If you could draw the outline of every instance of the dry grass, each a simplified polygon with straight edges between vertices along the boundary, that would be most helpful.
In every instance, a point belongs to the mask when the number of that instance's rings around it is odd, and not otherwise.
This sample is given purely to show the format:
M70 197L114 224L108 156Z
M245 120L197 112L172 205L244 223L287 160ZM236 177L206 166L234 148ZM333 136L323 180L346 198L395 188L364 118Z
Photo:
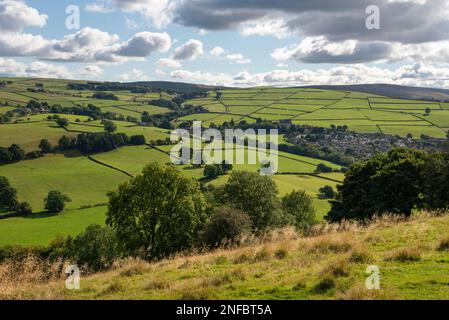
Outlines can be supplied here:
M64 263L51 264L29 257L21 263L6 261L0 264L0 299L23 299L110 298L169 298L195 300L245 297L233 295L233 292L256 294L264 298L277 297L277 290L283 288L293 296L317 298L324 295L340 299L389 299L384 290L368 290L363 286L365 265L380 262L396 265L406 262L421 261L424 250L427 255L436 254L434 238L426 238L427 228L433 227L434 234L444 234L447 217L437 218L431 212L405 219L392 216L385 218L377 218L376 224L364 225L346 222L341 225L321 225L310 231L308 236L300 235L291 229L277 230L266 234L259 238L251 237L244 239L241 246L233 248L221 248L211 252L196 252L186 253L158 262L149 263L141 260L131 259L117 261L109 271L91 275L82 274L81 292L70 292L64 289ZM390 241L396 241L399 247L410 229L425 241L421 243L417 238L413 240L420 244L391 250ZM436 248L440 251L449 250L449 238L444 238Z
M385 260L388 261L409 262L413 262L420 261L422 257L422 254L420 248L416 247L411 247L401 248L393 250L386 255Z
M439 244L437 250L440 251L449 251L449 237L445 237L447 238L442 239Z

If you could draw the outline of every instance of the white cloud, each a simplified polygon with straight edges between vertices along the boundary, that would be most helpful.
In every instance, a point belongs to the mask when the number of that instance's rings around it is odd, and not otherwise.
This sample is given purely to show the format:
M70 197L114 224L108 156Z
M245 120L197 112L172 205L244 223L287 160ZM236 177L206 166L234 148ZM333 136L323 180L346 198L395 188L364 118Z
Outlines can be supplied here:
M250 21L242 25L240 32L241 36L250 36L254 35L265 36L272 36L278 39L283 39L289 37L291 33L286 23L283 19L259 19L261 20Z
M86 65L79 68L77 75L81 76L80 77L88 79L92 78L96 78L100 77L103 73L103 71L99 66L95 65Z
M221 56L221 55L225 53L225 51L222 47L218 46L214 47L210 52L210 56L211 55L215 57Z
M242 54L236 53L232 54L227 54L226 57L228 60L234 63L239 64L246 64L251 63L251 60L247 58L245 58Z
M144 71L139 69L133 68L130 72L119 75L118 78L121 81L128 81L132 82L137 81L146 81L150 79L144 72Z
M171 40L170 36L166 33L141 32L136 34L131 38L120 45L121 47L116 52L116 53L123 56L136 57L144 57L149 55L155 51L161 52L165 52L169 50L171 46Z
M59 65L55 65L37 61L27 64L19 62L13 59L0 58L0 75L5 76L30 77L53 78L61 78L72 79L73 77L72 73L64 66Z
M0 28L1 32L10 31L20 31L28 27L41 27L45 26L47 21L48 17L47 15L41 14L34 8L28 6L25 2L18 0L0 0Z
M164 27L170 22L171 18L171 8L170 4L168 0L109 0L113 5L119 9L125 12L132 12L142 14L145 18L149 20L153 23L155 27L160 28Z
M214 73L198 71L178 70L174 71L169 75L173 78L185 81L199 83L215 85L238 86L286 86L319 85L355 84L368 83L385 83L403 85L436 87L449 88L449 67L418 64L403 66L393 70L385 68L373 67L361 65L357 65L339 66L326 69L291 71L284 69L277 69L266 72L254 73L250 73L247 71L242 71L234 75L219 73Z
M181 67L181 63L179 61L169 58L161 58L163 59L159 59L156 63L156 65L160 67L177 68Z
M200 41L195 39L191 39L187 41L187 42L175 49L172 59L177 60L193 60L197 58L204 53L203 47L203 43Z
M88 12L99 13L108 13L113 11L113 8L109 5L107 1L99 1L101 0L97 1L99 2L89 3L85 6L85 10Z
M295 44L285 47L276 49L270 56L277 61L285 61L291 59L307 63L356 63L377 61L389 59L392 51L391 45L383 42L362 42L355 40L348 40L337 42L332 42L321 36L319 37L308 37L302 40L300 44Z

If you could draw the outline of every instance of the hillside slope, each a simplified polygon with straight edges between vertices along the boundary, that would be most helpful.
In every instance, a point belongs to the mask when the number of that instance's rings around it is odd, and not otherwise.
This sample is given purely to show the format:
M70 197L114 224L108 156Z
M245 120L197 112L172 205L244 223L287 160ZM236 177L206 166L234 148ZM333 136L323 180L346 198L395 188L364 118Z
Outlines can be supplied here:
M73 299L449 299L449 274L447 270L449 259L449 215L434 216L424 213L407 221L380 220L365 228L349 224L341 225L340 232L329 226L323 226L313 237L299 238L291 231L279 232L264 243L245 246L231 250L219 250L213 253L185 256L150 264L137 261L126 262L108 272L81 277L81 291L67 291L62 280L48 284L14 285L15 290L24 290L20 295L28 298ZM364 285L369 274L365 271L370 264L380 268L380 290L367 290Z

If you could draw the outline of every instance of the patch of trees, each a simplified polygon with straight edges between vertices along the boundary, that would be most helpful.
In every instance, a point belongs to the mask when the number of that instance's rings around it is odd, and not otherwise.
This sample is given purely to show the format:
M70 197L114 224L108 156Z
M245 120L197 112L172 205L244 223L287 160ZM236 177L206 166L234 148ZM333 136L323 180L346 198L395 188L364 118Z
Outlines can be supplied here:
M20 215L30 215L32 212L32 208L28 202L19 202L17 199L17 190L11 186L9 181L6 177L0 176L0 209L5 209L9 211L14 211Z
M141 145L145 144L145 137L142 135L134 135L130 137L123 133L115 133L101 132L99 133L82 133L75 137L62 136L59 140L58 145L59 150L79 149L81 151L85 153L93 153L110 151L126 145Z
M204 176L210 179L216 178L216 177L227 174L227 173L233 169L233 165L228 163L225 161L221 162L223 163L217 164L209 164L205 165L203 173L204 173Z
M126 119L128 121L133 122L137 122L137 119L130 117L125 118L123 115L119 115L115 113L109 112L104 112L98 107L92 104L88 104L87 106L76 106L64 107L58 104L50 106L45 102L41 102L34 100L30 100L25 107L25 110L35 114L38 113L47 113L66 114L70 114L86 116L95 120L101 119L118 120L122 121ZM54 115L55 119L60 116Z
M325 218L330 221L338 221L345 219L367 220L376 215L393 214L409 216L417 209L440 210L449 210L449 153L440 153L428 154L412 149L398 148L385 153L379 154L365 161L352 165L342 185L337 186L337 192L336 200L331 201L331 210Z
M119 98L117 96L111 93L101 92L97 92L92 95L92 98L106 100L117 100L118 102Z
M162 128L167 129L171 129L172 126L170 122L180 117L181 117L196 113L204 113L209 111L200 106L185 105L182 107L177 107L172 111L167 113L151 115L148 112L144 111L142 115L141 119L143 123L150 124Z
M4 164L17 162L25 159L26 155L26 153L20 146L16 144L12 144L9 148L0 147L0 164Z

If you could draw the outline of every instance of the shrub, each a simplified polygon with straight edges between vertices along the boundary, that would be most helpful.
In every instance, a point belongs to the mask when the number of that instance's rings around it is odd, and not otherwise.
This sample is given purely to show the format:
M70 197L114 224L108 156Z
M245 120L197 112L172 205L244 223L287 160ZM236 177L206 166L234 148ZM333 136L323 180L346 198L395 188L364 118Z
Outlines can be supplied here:
M47 196L44 200L45 209L52 213L58 213L63 211L67 202L70 202L71 200L68 196L58 191L53 190L49 192Z
M334 278L330 276L326 276L322 278L321 278L317 284L313 287L313 292L317 293L318 294L323 294L330 290L330 289L334 288L336 284Z
M323 173L328 173L333 172L333 168L323 163L319 163L321 164L318 164L316 168L316 172Z
M315 211L312 198L303 191L293 191L282 198L282 210L286 216L290 218L291 222L299 230L305 230L316 222L315 215Z
M322 199L334 199L336 195L336 193L333 188L332 186L327 185L319 189L319 197Z
M19 204L18 205L16 211L18 214L25 215L27 216L32 214L32 209L31 205L27 202L23 202Z
M108 227L102 227L98 225L91 225L86 228L86 230L75 238L70 249L73 257L78 265L84 266L93 271L99 271L110 267L119 256L120 252L117 239L113 230Z
M202 234L202 242L207 246L211 248L225 244L232 245L237 243L241 236L250 232L251 230L251 221L248 215L237 209L226 207L218 207L215 211L209 221L206 225Z

